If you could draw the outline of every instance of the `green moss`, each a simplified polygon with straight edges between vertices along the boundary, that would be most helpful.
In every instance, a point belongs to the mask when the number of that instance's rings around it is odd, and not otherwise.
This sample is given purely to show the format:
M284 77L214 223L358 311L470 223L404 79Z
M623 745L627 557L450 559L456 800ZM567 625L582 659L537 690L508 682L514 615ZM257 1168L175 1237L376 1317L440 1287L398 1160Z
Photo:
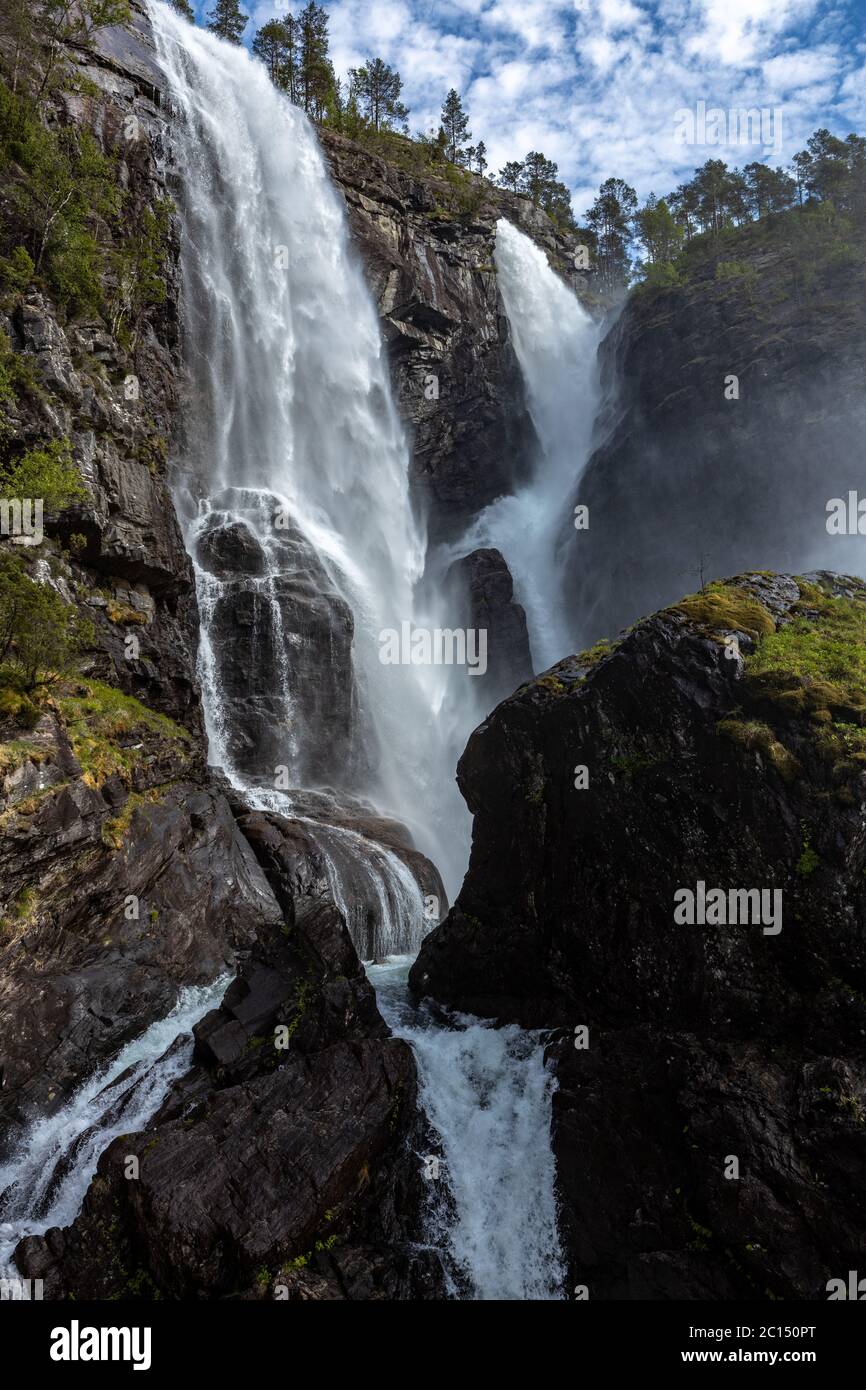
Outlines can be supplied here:
M641 752L635 752L614 757L611 761L612 766L616 771L629 780L659 763L663 760L660 755L652 755Z
M713 582L698 593L687 597L673 607L673 611L682 613L691 621L712 636L738 631L744 632L755 640L774 632L775 624L771 613L752 595L737 585Z
M294 1003L292 1016L287 1026L288 1037L290 1041L306 1013L315 990L314 982L305 979L300 981L296 987Z
M34 815L44 801L53 797L63 788L68 785L68 780L62 780L35 792L28 797L16 802L0 814L0 831L5 831L11 823L17 819Z
M141 752L133 746L143 737L153 735L179 743L191 743L190 733L165 715L149 709L136 699L100 682L89 680L79 682L75 693L58 698L55 703L64 720L75 756L89 785L99 787L111 776L116 774L129 786L132 771L140 760ZM119 820L128 808L124 807Z
M575 660L578 665L589 667L593 667L610 655L618 648L621 643L617 640L601 639L592 647L584 650L576 656Z
M808 835L804 837L803 849L796 866L797 873L803 878L808 878L819 868L821 861L819 856L810 843Z
M108 848L114 851L119 851L129 830L136 811L145 806L156 804L162 799L165 793L164 789L155 788L143 793L131 793L118 814L104 821L101 830L102 843ZM159 917L158 909L152 909L150 916L151 923L155 924Z
M567 689L566 684L559 678L551 674L547 674L540 677L535 681L535 685L543 688L557 694L563 694Z
M802 595L792 611L791 620L765 637L745 660L750 692L771 701L791 716L809 717L818 724L866 726L866 587L862 598L839 598L806 581L798 581Z
M111 622L118 625L127 625L131 624L142 625L147 625L147 614L111 599L107 606L106 613Z
M733 717L718 722L716 729L717 733L726 738L749 750L758 752L769 760L786 782L793 782L802 770L797 759L778 738L770 726L758 719L745 719Z
M35 919L38 910L39 898L35 889L25 888L18 894L9 907L6 916L0 920L0 937L6 937L27 926Z

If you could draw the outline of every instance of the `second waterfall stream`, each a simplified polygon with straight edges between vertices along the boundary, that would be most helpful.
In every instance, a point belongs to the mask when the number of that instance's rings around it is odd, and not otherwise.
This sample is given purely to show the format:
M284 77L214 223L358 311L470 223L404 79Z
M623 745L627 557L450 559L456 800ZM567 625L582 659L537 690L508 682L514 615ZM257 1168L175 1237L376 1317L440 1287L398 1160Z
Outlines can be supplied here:
M176 504L196 574L201 623L200 673L212 759L250 805L304 818L303 791L360 795L409 826L420 849L438 864L453 892L465 867L469 820L455 787L453 749L439 724L445 692L440 671L380 664L378 634L431 616L416 612L416 591L427 561L425 531L411 503L408 445L395 410L376 310L352 251L346 217L312 127L241 48L222 43L155 0L151 7L159 59L170 88L169 148L181 221L185 368L189 379L182 436L174 457ZM315 828L322 854L334 867L333 889L353 929L351 893L366 874L381 916L380 959L368 967L386 1021L415 1048L422 1103L441 1158L441 1174L431 1181L425 1240L440 1249L455 1298L527 1300L564 1297L550 1133L553 1081L544 1064L541 1036L412 1004L404 977L426 926L420 893L400 860L319 821ZM553 457L536 418L545 451L534 505L560 508L565 500L561 458ZM524 272L544 259L510 226L499 250ZM584 313L563 286L581 353L591 337ZM512 325L533 402L524 354L532 352L532 324ZM307 642L287 616L300 612L316 628ZM533 300L514 294L508 312L546 300L545 285ZM324 630L329 639L314 663L309 650ZM555 599L535 588L530 609ZM244 650L232 647L241 624Z

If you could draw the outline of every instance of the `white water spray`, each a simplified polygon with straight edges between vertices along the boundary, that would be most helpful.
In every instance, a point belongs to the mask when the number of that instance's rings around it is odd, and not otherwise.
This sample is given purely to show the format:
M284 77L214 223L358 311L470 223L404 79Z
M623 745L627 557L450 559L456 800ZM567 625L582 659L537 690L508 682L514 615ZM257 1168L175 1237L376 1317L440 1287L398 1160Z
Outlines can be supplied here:
M155 2L151 8L158 52L176 109L171 138L181 183L185 349L191 383L177 492L189 550L196 562L202 633L200 669L212 757L252 804L264 804L228 737L237 721L227 709L214 616L239 587L201 562L202 533L242 528L260 572L243 577L250 612L248 688L259 698L269 689L270 738L280 743L278 761L309 787L316 779L301 780L320 732L296 717L295 656L283 630L286 585L306 582L315 603L327 586L336 612L351 611L355 625L350 665L331 644L335 683L350 688L359 713L350 769L330 769L322 783L370 794L381 808L410 826L419 847L436 863L454 890L464 870L466 814L450 775L437 722L441 677L435 670L381 664L379 634L414 619L414 587L424 569L425 537L410 503L407 444L394 408L377 314L350 247L346 219L310 122L273 86L263 66ZM362 751L371 772L359 783ZM290 534L294 558L287 560L285 532ZM297 641L307 641L300 621Z
M602 326L596 323L548 263L542 249L505 219L498 222L495 254L498 282L527 392L528 406L542 449L532 476L514 495L498 499L481 514L454 552L462 554L489 545L502 551L514 579L516 596L525 608L535 669L543 670L570 653L569 625L563 610L560 543L569 502L588 457L599 396L597 352Z
M452 1029L437 1024L426 1007L412 1005L405 985L411 958L396 958L368 969L382 1013L394 1033L412 1044L418 1064L421 1103L441 1149L441 1168L429 1181L427 1240L440 1251L452 1295L479 1300L542 1301L564 1298L565 1268L558 1235L555 1193L555 1164L550 1142L553 1076L545 1066L540 1036L511 1025L500 1029L467 1015L454 1015Z
M225 975L209 986L184 988L171 1012L126 1046L112 1062L91 1077L58 1112L31 1125L13 1156L0 1167L0 1276L17 1277L10 1260L15 1246L25 1235L40 1234L52 1227L70 1224L76 1217L103 1150L119 1135L143 1129L163 1102L173 1081L188 1071L192 1060L192 1026L209 1010L219 1005L231 976ZM184 1045L171 1047L179 1036Z

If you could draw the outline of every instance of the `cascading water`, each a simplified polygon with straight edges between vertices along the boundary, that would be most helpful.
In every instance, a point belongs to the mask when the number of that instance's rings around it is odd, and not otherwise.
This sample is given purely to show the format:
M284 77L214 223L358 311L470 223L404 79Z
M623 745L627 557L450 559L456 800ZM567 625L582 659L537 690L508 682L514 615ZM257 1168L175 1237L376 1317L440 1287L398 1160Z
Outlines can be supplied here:
M312 128L241 47L224 44L157 3L152 10L158 51L174 102L173 155L181 177L185 351L191 383L181 455L175 459L178 507L196 570L202 629L200 670L212 760L254 806L290 812L292 787L335 787L340 792L363 792L413 830L416 841L455 887L465 863L466 811L444 769L437 719L440 673L417 666L382 665L379 634L414 619L414 587L424 568L425 538L410 503L407 446L392 400L377 315L350 248L346 220ZM417 946L424 923L417 891L411 919L379 934L391 950ZM381 877L400 877L397 855L371 851L361 842L361 862L377 861L373 898L381 897ZM387 895L401 905L406 893L392 882ZM307 821L313 839L324 833Z
M599 398L597 352L602 330L547 262L546 256L529 238L504 219L497 223L495 258L498 282L527 393L528 408L541 444L541 455L529 480L513 495L498 499L481 514L453 552L455 556L487 545L501 550L514 580L516 596L525 608L535 670L543 670L570 653L570 630L563 610L561 540L574 487L588 459Z
M413 589L425 564L424 536L410 505L406 446L392 402L375 310L349 250L345 218L311 128L241 48L221 43L155 1L151 9L157 47L176 109L172 135L182 214L185 346L190 382L175 496L196 573L201 620L200 669L211 757L251 805L287 813L309 829L358 948L378 957L417 946L425 925L419 887L400 857L345 826L308 814L311 787L367 794L404 821L454 885L462 872L468 820L451 782L450 730L443 728L447 672L379 664L378 634L415 618ZM550 1144L552 1079L539 1035L458 1015L445 1018L411 1002L405 985L410 956L369 967L387 1021L417 1054L422 1103L442 1157L442 1183L431 1183L427 1235L441 1251L453 1296L480 1299L555 1299L563 1296L564 1264L557 1231L554 1162ZM589 443L595 329L526 238L502 223L496 240L500 282L544 455L534 480L518 497L494 504L477 524L475 544L497 544L511 565L541 660L558 658L553 578L561 509ZM58 1115L32 1125L18 1153L0 1172L0 1266L23 1234L74 1219L101 1150L115 1135L145 1126L191 1058L189 1045L168 1045L221 998L225 980L208 990L185 990L175 1010L84 1086Z
M210 1009L219 1005L230 978L226 975L208 986L185 988L170 1013L125 1047L109 1065L97 1073L55 1114L34 1123L25 1134L16 1153L0 1167L0 1277L17 1277L10 1260L15 1246L23 1237L73 1222L95 1170L100 1153L119 1135L142 1129L161 1106L173 1081L189 1069L192 1059L192 1026Z
M181 170L187 358L193 384L177 499L196 569L203 630L201 672L213 759L252 804L287 811L292 802L263 784L274 761L286 767L295 786L330 782L375 796L415 829L421 846L459 883L467 824L451 795L450 729L439 723L449 684L442 672L380 666L375 645L380 632L415 617L413 587L424 569L424 540L409 503L407 449L393 408L374 306L349 252L347 228L312 129L241 49L222 44L155 4L157 44L177 108L175 160ZM445 1178L429 1204L429 1236L442 1252L455 1297L549 1299L561 1296L563 1265L557 1233L554 1166L550 1138L552 1084L538 1036L457 1016L443 1028L428 1009L413 1006L406 991L408 959L370 968L386 1018L416 1050L424 1109L443 1150ZM542 649L557 640L546 606L553 596L553 554L535 581L531 548L551 545L575 464L589 440L595 330L578 304L519 233L499 227L500 276L546 457L533 488L486 516L492 534L522 535L524 549L505 543ZM413 907L411 875L360 838L319 824L335 897L361 946L353 895L363 897L351 875L374 873L382 920L375 954L393 952L402 928L387 926ZM333 673L352 689L352 702L329 730L324 760L318 745L324 711L309 706L310 687L328 686ZM328 628L334 669L304 669L304 603L315 594L317 621ZM553 371L572 408L561 438L543 392L544 376ZM341 615L355 621L352 660L341 643ZM249 669L238 683L230 652L241 640ZM446 822L456 830L451 841L437 841L431 825ZM340 774L326 763L334 747L340 748ZM573 369L582 388L580 410L574 404ZM565 363L557 359L566 327ZM260 703L249 713L250 690Z
M467 1015L451 1015L445 1028L426 1004L414 1005L405 986L411 958L403 957L368 968L382 1013L394 1033L412 1044L418 1064L420 1100L441 1153L441 1162L430 1165L439 1155L425 1156L429 1187L426 1238L440 1251L451 1295L479 1300L544 1301L564 1298L565 1266L559 1240L555 1191L555 1164L550 1142L553 1077L545 1066L541 1037L512 1025L500 1029Z

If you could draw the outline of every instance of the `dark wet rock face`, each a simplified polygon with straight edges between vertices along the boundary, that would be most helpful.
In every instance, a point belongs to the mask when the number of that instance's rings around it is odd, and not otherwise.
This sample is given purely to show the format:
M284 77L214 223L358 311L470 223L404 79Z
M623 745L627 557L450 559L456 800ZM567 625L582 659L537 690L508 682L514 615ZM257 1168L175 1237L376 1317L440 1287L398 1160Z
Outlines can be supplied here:
M527 475L538 443L526 408L522 380L497 286L494 256L496 220L505 216L540 243L560 271L584 294L584 277L573 270L574 237L562 235L530 201L477 180L460 196L446 178L404 170L333 132L325 130L319 134L335 180L345 197L352 231L362 257L366 280L378 302L399 409L413 434L413 486L429 514L432 539L459 535L473 516Z
M806 255L797 239L804 232L792 214L743 227L714 250L708 246L681 287L632 294L599 351L607 403L598 424L599 445L588 462L572 501L589 506L589 530L562 536L569 557L563 597L572 618L574 641L585 644L616 631L711 578L753 568L863 570L863 537L827 535L827 501L861 487L857 466L866 429L866 298L861 264L862 230L852 228L852 259L835 258L827 244Z
M3 838L2 866L12 884L38 885L31 917L16 917L14 888L7 900L0 982L0 1025L3 1085L0 1094L0 1152L10 1152L28 1120L57 1110L90 1075L153 1022L169 1012L184 985L208 983L233 965L237 951L250 948L261 928L282 918L273 896L223 797L181 781L157 799L130 810L128 793L119 788L116 807L109 804L110 787L98 793L79 780L44 798L37 816L13 820ZM130 818L119 849L106 841L125 812Z
M866 1082L866 955L864 925L866 701L857 672L866 641L866 588L859 579L749 575L709 589L638 624L619 641L563 661L503 703L473 735L459 767L459 781L475 819L470 871L450 917L426 939L412 974L413 988L462 1009L567 1030L551 1048L559 1079L554 1136L572 1273L598 1297L826 1298L825 1282L851 1267L866 1224L864 1089ZM734 890L769 890L759 918L677 922L675 893L713 889ZM724 1177L728 1155L739 1160L740 1179ZM578 1046L580 1026L589 1029L589 1049Z
M321 878L310 870L302 882L293 866L279 856L280 822L261 817L252 841L286 919L264 930L222 1001L195 1029L195 1065L173 1088L153 1122L144 1133L119 1138L103 1155L80 1216L71 1228L22 1241L16 1256L19 1268L45 1280L46 1297L216 1297L232 1295L286 1299L402 1298L441 1295L440 1277L428 1258L409 1245L424 1186L409 1143L419 1127L414 1061L408 1045L390 1037L346 930ZM131 1154L140 1160L140 1178L128 1182L123 1169Z
M468 677L477 688L485 708L490 709L533 675L533 668L524 608L514 600L513 581L505 559L497 549L480 549L451 564L445 581L453 591L458 624L487 634L487 670L483 676Z
M235 513L214 512L196 540L195 557L206 577L201 601L209 606L208 627L220 703L223 707L229 764L243 776L274 779L277 766L285 765L286 749L291 749L291 780L300 783L357 783L367 764L358 722L358 696L352 661L354 617L315 552L296 527L269 530L266 541L261 540L262 503L258 498L249 523ZM244 497L238 492L233 499L243 511Z

